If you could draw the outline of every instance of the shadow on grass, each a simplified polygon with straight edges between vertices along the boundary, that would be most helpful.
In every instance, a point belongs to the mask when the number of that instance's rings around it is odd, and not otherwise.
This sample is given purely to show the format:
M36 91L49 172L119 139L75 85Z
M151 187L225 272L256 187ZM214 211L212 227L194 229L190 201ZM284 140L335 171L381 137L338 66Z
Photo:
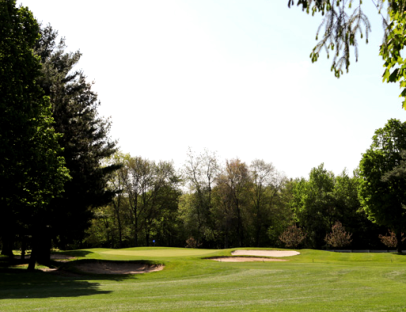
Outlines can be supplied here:
M135 275L122 275L88 274L82 273L74 269L74 263L88 262L88 260L76 260L63 265L57 271L45 272L38 270L30 272L25 269L10 267L4 267L0 268L0 300L9 299L51 298L62 297L76 297L98 295L108 294L113 291L100 290L100 281L114 281L119 282L128 279L136 279Z
M17 269L4 269L0 271L0 300L4 299L43 298L68 297L75 297L96 295L112 293L109 291L99 290L100 283L82 278L63 276L59 276L53 273L37 271L35 272L29 272L25 270Z

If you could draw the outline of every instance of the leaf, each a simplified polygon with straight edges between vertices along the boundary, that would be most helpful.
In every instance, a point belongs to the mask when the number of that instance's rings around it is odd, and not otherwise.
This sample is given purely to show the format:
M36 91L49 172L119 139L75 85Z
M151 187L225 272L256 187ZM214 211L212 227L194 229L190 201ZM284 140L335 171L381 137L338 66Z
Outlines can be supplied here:
M399 72L399 68L396 69L389 75L388 82L395 82L399 80L398 74ZM389 71L388 72L389 74Z

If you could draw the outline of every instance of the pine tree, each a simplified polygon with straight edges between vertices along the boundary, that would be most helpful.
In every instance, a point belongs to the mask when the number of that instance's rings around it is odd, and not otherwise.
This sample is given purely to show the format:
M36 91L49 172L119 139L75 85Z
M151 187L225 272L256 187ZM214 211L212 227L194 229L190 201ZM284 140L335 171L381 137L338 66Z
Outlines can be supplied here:
M73 241L81 241L92 216L92 208L109 204L116 192L107 188L107 182L110 174L120 166L113 164L102 166L102 160L116 152L116 142L109 139L110 121L99 116L97 111L100 104L96 94L91 88L92 84L86 81L84 73L79 70L74 70L74 66L79 62L81 55L79 51L72 53L65 52L66 47L64 37L56 43L58 33L49 25L41 28L41 37L35 45L35 52L41 57L43 77L40 83L46 94L50 96L56 131L63 135L59 142L63 149L61 156L65 158L72 180L66 183L63 197L53 200L51 204L55 214L52 232L60 247L64 248Z

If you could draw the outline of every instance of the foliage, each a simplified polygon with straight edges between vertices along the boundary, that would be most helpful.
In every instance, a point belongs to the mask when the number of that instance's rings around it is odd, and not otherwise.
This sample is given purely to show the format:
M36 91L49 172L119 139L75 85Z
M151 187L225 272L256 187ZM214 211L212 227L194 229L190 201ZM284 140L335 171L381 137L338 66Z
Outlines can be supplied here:
M295 225L290 225L279 237L280 241L284 243L286 247L292 247L294 248L300 245L305 239L307 235L301 228L299 228Z
M230 235L233 231L234 228L236 236L232 239L236 241L237 246L243 246L246 238L245 234L247 225L244 221L245 212L249 203L249 196L250 178L248 166L245 163L238 159L226 160L226 164L222 171L216 178L217 186L215 191L219 205L216 207L218 208L217 212L219 224L218 228L221 228L224 234L224 246L227 247L230 239Z
M11 0L7 1L1 0L0 6L0 119L0 233L3 243L3 252L11 255L11 244L16 234L27 233L33 235L35 244L34 249L36 253L38 244L44 243L41 238L41 232L52 222L56 211L52 210L49 205L51 200L61 195L64 189L65 182L69 180L68 170L64 166L65 162L58 141L61 137L54 128L55 124L52 115L49 98L45 96L38 82L41 75L41 66L38 57L34 56L32 48L39 36L39 27L31 12L25 7L16 8L16 2Z
M398 240L397 250L401 252L401 241L400 236L402 231L406 230L406 211L403 203L406 202L406 179L401 175L395 174L397 168L402 165L402 156L401 151L406 149L406 124L394 119L390 119L384 127L376 130L371 146L362 156L360 164L360 175L362 178L359 189L359 197L362 205L369 219L378 224L390 228L396 233Z
M325 240L325 241L329 246L336 247L344 247L350 245L352 241L351 237L352 235L351 233L347 233L341 222L337 221L333 226L332 228L332 232L326 235Z
M65 158L72 180L65 184L65 191L62 198L52 200L51 205L57 214L51 230L58 243L62 247L66 247L68 243L82 240L84 232L93 216L92 209L106 205L111 201L117 190L107 187L109 178L120 166L115 163L103 163L104 159L112 155L116 150L116 142L110 140L109 133L111 122L98 115L99 102L96 94L92 89L92 84L86 81L85 75L79 70L75 70L81 56L81 52L70 53L66 52L65 38L61 38L57 43L58 33L49 25L41 28L41 38L35 42L35 52L41 58L43 75L39 82L44 91L50 98L56 131L64 135L58 140L63 149L60 154Z
M202 245L200 242L200 244L192 237L191 237L186 240L186 248L197 248L201 246Z
M110 177L109 186L112 190L119 190L110 204L100 208L94 216L91 227L87 232L88 236L84 241L89 246L101 246L118 247L148 245L154 240L160 245L171 245L183 243L185 239L179 236L180 229L178 216L179 198L181 194L179 187L180 180L171 162L162 162L157 163L140 157L132 157L128 154L117 152L106 163L119 163L123 165Z
M208 244L212 243L215 227L212 214L212 193L216 183L216 179L219 173L220 167L218 163L217 155L206 150L204 152L197 155L190 149L189 149L186 162L183 169L183 176L192 195L193 199L189 200L189 213L194 214L196 223L196 228L193 235L198 240L196 241Z
M379 226L373 224L367 218L365 212L361 209L361 205L358 196L358 188L360 181L358 170L354 172L352 177L344 170L341 174L336 176L331 172L327 171L323 164L311 170L308 181L304 178L292 181L292 196L290 205L295 215L295 220L299 226L305 229L308 234L307 245L316 248L322 248L325 244L324 239L331 228L337 220L341 220L347 229L353 234L354 241L353 245L362 248L373 248L380 244L376 237L380 230Z
M297 181L293 190L294 194L292 201L292 207L295 213L298 223L304 228L308 234L308 244L313 247L320 248L326 233L330 229L337 217L337 208L335 204L334 190L335 180L334 173L327 171L322 163L320 166L311 170L308 182L304 179Z
M354 50L356 62L358 59L358 44L357 37L364 38L368 44L368 36L371 29L368 17L363 13L361 0L357 6L352 0L298 0L297 5L302 7L303 10L313 15L320 12L324 17L322 22L317 32L316 41L321 28L325 26L322 38L317 44L310 55L312 62L318 61L321 49L325 48L328 58L331 52L334 56L331 68L337 78L343 73L343 66L348 71L350 64L350 54L351 46ZM385 7L385 0L372 1L373 5L377 8L377 13L381 15L384 32L383 42L380 48L380 54L383 59L385 69L383 75L383 82L399 82L402 89L400 96L404 98L403 107L406 110L406 61L401 52L404 48L406 43L406 2L401 0L388 0ZM288 0L289 7L295 4L295 0ZM386 10L388 17L381 13Z
M251 183L251 188L249 192L251 201L250 205L251 209L248 209L247 213L250 214L251 226L252 226L255 237L254 241L256 246L259 247L263 231L268 228L271 224L275 223L276 216L280 213L280 210L276 209L278 198L285 181L285 177L279 173L271 163L267 163L262 160L257 159L252 162L250 167ZM278 220L281 221L282 217Z
M396 234L392 231L389 230L389 235L387 235L385 236L380 234L379 237L379 238L384 245L390 248L392 247L396 247L397 245L397 241ZM406 240L406 237L404 237L404 233L401 233L402 240L401 238L401 240L402 242Z

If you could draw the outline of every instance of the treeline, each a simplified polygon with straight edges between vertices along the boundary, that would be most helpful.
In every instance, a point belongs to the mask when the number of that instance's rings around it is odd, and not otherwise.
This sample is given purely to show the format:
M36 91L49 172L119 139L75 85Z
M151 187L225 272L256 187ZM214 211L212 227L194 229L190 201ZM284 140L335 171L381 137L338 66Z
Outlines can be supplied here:
M248 246L289 246L281 237L292 226L300 228L306 237L294 247L325 248L334 246L326 241L326 237L337 222L341 223L347 233L351 233L351 248L386 248L379 239L379 234L386 234L387 228L380 227L370 221L361 206L358 196L360 178L357 171L351 176L345 171L337 176L325 169L323 164L311 170L308 179L288 179L271 164L261 160L255 160L250 165L238 159L227 160L222 164L215 154L206 151L199 155L189 152L186 162L181 170L176 171L171 162L156 162L118 153L109 161L123 164L122 168L116 171L110 182L110 188L121 190L109 205L97 209L91 226L87 232L88 236L83 242L88 247L111 247L111 248L154 245L167 246L222 248Z

